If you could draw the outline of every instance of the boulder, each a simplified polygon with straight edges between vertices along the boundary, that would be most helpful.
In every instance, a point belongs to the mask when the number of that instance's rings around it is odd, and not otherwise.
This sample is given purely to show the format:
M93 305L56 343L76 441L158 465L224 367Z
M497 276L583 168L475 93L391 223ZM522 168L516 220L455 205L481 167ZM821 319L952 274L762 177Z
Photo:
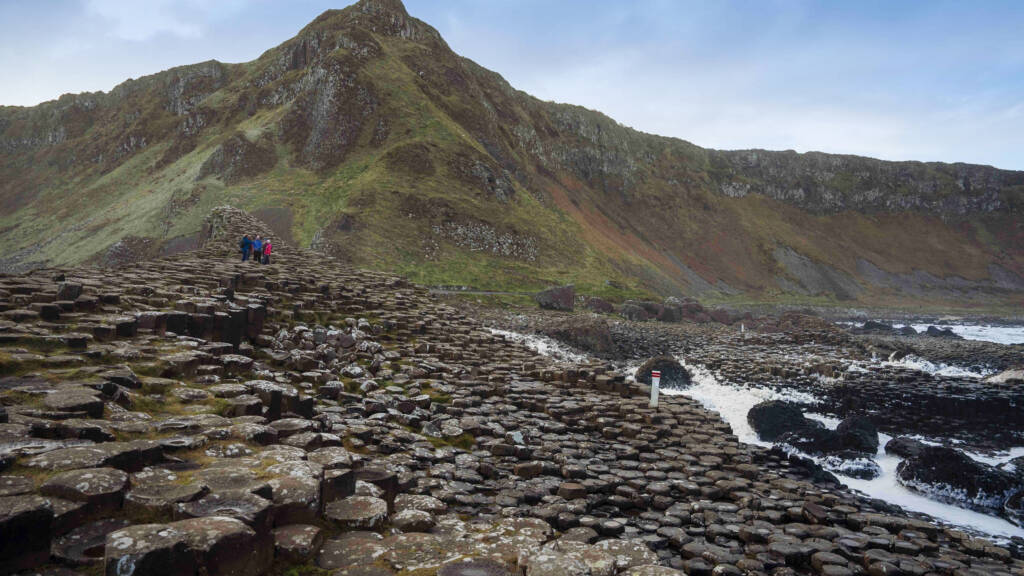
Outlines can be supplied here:
M935 326L928 326L925 332L926 335L931 337L955 339L963 339L962 337L953 332L951 328L939 328Z
M1022 488L1020 481L1009 472L975 461L959 450L941 446L925 446L914 456L900 463L897 469L897 479L906 487L926 494L933 498L971 509L1000 510L1009 496Z
M676 360L670 356L657 356L649 359L636 370L635 377L636 381L647 385L651 385L651 372L658 369L661 373L660 387L678 389L688 388L692 382L689 372Z
M860 327L854 331L858 333L891 335L896 333L896 329L890 324L872 320L868 320Z
M772 442L776 441L787 432L805 431L824 428L819 422L806 418L800 406L779 400L770 400L754 406L747 414L747 421L755 431L761 440Z
M537 293L534 298L541 308L546 309L564 311L572 311L574 306L575 294L575 290L573 285L567 285L565 286L550 288Z
M844 419L834 431L820 426L808 425L786 432L778 438L778 442L791 445L807 453L839 455L845 459L876 455L878 447L878 434L874 424L867 418L860 415Z
M841 450L847 450L869 454L878 453L879 439L877 428L871 420L864 416L853 416L845 419L838 425L835 431Z
M886 453L899 456L905 458L912 458L919 455L927 446L927 445L917 440L907 437L902 436L894 438L887 443L884 448Z

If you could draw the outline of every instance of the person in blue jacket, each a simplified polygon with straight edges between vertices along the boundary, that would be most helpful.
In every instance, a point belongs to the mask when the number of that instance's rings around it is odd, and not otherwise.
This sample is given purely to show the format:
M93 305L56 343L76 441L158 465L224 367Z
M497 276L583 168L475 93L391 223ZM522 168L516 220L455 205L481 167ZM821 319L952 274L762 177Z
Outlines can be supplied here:
M261 237L257 234L253 241L252 246L252 251L254 255L254 260L257 264L261 263L262 254L263 248L263 243Z
M250 235L245 235L241 241L240 245L240 249L242 253L242 262L247 261L252 253L253 243L249 236Z

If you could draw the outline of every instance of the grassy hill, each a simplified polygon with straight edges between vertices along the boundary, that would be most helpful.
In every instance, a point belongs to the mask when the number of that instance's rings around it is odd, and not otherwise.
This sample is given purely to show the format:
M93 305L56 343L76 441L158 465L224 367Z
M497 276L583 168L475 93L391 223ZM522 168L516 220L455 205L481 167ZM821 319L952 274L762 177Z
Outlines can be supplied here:
M351 7L324 13L288 41L245 64L204 63L180 67L121 84L108 93L71 94L32 108L0 107L0 270L88 262L111 264L189 248L209 208L227 203L252 211L290 241L335 253L359 266L399 272L418 282L503 290L531 290L571 281L583 292L608 296L688 294L715 300L915 305L1018 306L1024 303L1024 174L975 165L899 162L813 153L708 150L684 141L636 132L601 114L575 106L540 101L513 88L499 76L452 52L434 28L409 16L398 0L363 0Z

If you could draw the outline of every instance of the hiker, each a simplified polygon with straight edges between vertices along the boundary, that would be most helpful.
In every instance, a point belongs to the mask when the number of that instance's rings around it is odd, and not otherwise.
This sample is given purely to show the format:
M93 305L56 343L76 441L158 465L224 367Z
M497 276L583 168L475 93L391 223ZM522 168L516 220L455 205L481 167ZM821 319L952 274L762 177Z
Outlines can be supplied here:
M262 264L270 264L270 257L272 249L271 241L269 237L263 242L263 247Z
M262 248L262 243L261 236L257 235L256 236L253 242L253 254L254 260L257 264L261 264Z
M252 252L253 245L252 241L248 235L244 235L243 239L241 241L240 245L240 249L242 253L242 260L243 262L248 260Z

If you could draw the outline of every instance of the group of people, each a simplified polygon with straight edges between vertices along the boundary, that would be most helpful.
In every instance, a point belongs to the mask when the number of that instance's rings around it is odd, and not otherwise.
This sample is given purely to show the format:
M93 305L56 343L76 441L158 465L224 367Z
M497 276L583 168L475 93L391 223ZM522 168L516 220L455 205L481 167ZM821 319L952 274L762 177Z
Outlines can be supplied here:
M261 264L269 264L272 250L272 245L269 237L263 239L259 234L252 238L248 235L244 235L240 244L240 248L242 255L242 262L247 261L251 258L254 261Z

